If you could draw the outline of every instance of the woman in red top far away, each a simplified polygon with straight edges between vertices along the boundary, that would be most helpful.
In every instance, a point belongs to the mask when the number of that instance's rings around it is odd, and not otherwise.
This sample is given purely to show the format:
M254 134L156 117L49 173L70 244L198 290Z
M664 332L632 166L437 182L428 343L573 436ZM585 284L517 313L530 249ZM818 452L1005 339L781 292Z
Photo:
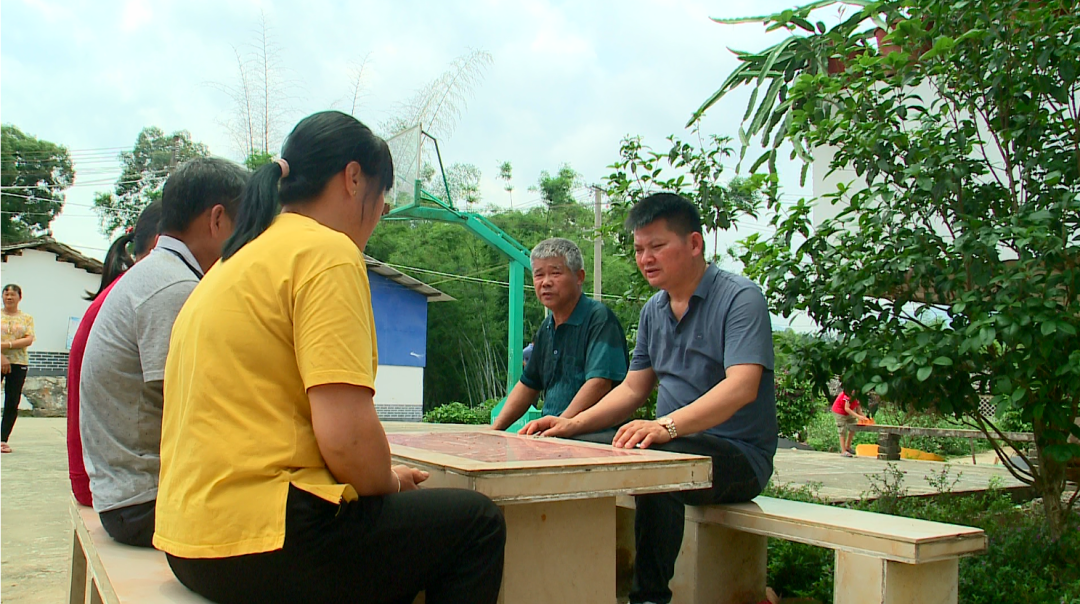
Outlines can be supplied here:
M104 301L118 279L132 266L148 254L156 244L161 213L161 201L154 201L142 211L134 229L130 229L113 242L105 257L101 283L96 293L87 292L87 299L92 301L80 322L71 345L67 374L67 444L70 480L73 494L79 503L86 506L92 506L92 497L89 485L89 479L85 469L79 424L79 386L81 374L81 366L89 334ZM127 251L130 244L134 257Z
M851 449L854 432L851 428L860 420L869 421L866 415L861 414L859 401L850 397L842 390L834 401L831 409L835 417L839 436L841 455L845 457L851 457L855 454Z

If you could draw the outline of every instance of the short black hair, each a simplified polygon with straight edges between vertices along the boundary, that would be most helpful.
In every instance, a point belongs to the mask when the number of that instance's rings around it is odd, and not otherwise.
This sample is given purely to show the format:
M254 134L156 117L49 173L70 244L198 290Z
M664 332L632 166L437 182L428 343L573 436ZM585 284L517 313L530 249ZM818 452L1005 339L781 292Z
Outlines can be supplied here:
M223 205L229 217L235 219L241 193L250 175L248 171L237 163L225 159L208 157L189 160L180 166L169 176L162 192L161 231L177 233L184 232L199 215L216 205Z
M22 291L21 287L13 283L5 284L1 291L4 292L10 290L14 291L21 299L22 295Z
M683 238L694 232L703 234L700 214L697 208L688 199L673 193L657 193L648 196L636 202L630 210L625 223L626 228L632 232L649 225L661 219L665 220L669 229Z

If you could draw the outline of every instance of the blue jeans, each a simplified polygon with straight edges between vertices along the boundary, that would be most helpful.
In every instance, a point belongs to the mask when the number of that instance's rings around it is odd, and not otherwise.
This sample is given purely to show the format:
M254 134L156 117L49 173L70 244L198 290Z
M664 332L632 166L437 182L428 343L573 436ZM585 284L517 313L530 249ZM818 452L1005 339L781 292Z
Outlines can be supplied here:
M636 552L633 583L630 595L630 603L653 602L659 604L666 604L671 601L672 593L669 586L683 538L685 505L701 505L746 502L760 494L762 488L749 461L738 447L725 438L703 433L680 437L666 444L650 447L655 450L709 456L713 462L713 483L711 487L699 490L653 494L636 496L635 537ZM610 445L616 433L614 429L576 437L575 439Z

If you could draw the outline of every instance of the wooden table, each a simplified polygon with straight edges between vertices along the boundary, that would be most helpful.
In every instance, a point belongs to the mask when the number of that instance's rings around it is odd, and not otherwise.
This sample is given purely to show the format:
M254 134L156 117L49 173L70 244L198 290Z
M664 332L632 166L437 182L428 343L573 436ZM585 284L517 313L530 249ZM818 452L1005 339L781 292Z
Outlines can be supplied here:
M395 463L406 463L432 473L424 487L454 487L474 490L488 496L503 509L507 525L506 560L500 602L515 604L579 603L588 604L615 602L616 566L616 495L697 489L711 485L711 459L704 457L645 450L623 451L608 446L558 439L529 437L488 430L397 432L387 423L388 437Z

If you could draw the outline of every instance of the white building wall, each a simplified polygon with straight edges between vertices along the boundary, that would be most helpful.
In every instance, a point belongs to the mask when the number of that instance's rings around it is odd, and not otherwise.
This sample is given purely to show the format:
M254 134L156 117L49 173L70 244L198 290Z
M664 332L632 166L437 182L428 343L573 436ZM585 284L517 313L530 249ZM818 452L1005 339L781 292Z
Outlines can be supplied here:
M852 166L845 166L830 173L830 165L837 150L834 146L823 146L812 149L813 196L817 199L813 209L812 219L814 227L826 220L834 218L848 205L845 200L839 200L835 204L821 197L833 193L838 190L838 184L847 184L850 191L858 191L867 187L865 179L857 175ZM975 118L980 137L986 144L982 146L976 146L972 156L982 159L985 155L986 160L996 166L1003 166L1003 159L999 150L993 142L993 137L980 116ZM929 81L925 81L909 91L928 108L940 98ZM946 239L952 237L941 219L934 218L930 224L936 233ZM910 116L905 126L912 131L920 127L915 112L909 112ZM999 244L1003 260L1015 258L1015 253ZM960 112L959 117L964 120L970 116L965 112ZM994 176L985 176L986 181L992 180ZM1000 172L999 177L1005 179L1004 172Z
M847 167L829 173L830 165L836 152L836 148L831 146L815 147L812 151L813 162L812 167L813 182L812 187L812 193L816 200L813 208L812 221L815 226L819 225L826 220L834 218L847 206L846 200L835 203L823 198L824 195L834 193L839 189L838 184L849 184L853 190L858 190L866 187L865 180L858 176L853 168Z
M423 412L423 396L424 368L387 365L379 365L376 376L374 401L378 415L383 421L421 421Z
M35 322L36 340L29 350L34 353L51 352L66 353L70 318L75 318L76 325L90 304L83 297L87 291L97 291L101 276L81 269L70 263L59 261L57 256L50 252L28 249L23 249L21 255L11 254L3 261L0 278L3 284L13 283L19 285L23 291L23 298L19 308L33 317Z

